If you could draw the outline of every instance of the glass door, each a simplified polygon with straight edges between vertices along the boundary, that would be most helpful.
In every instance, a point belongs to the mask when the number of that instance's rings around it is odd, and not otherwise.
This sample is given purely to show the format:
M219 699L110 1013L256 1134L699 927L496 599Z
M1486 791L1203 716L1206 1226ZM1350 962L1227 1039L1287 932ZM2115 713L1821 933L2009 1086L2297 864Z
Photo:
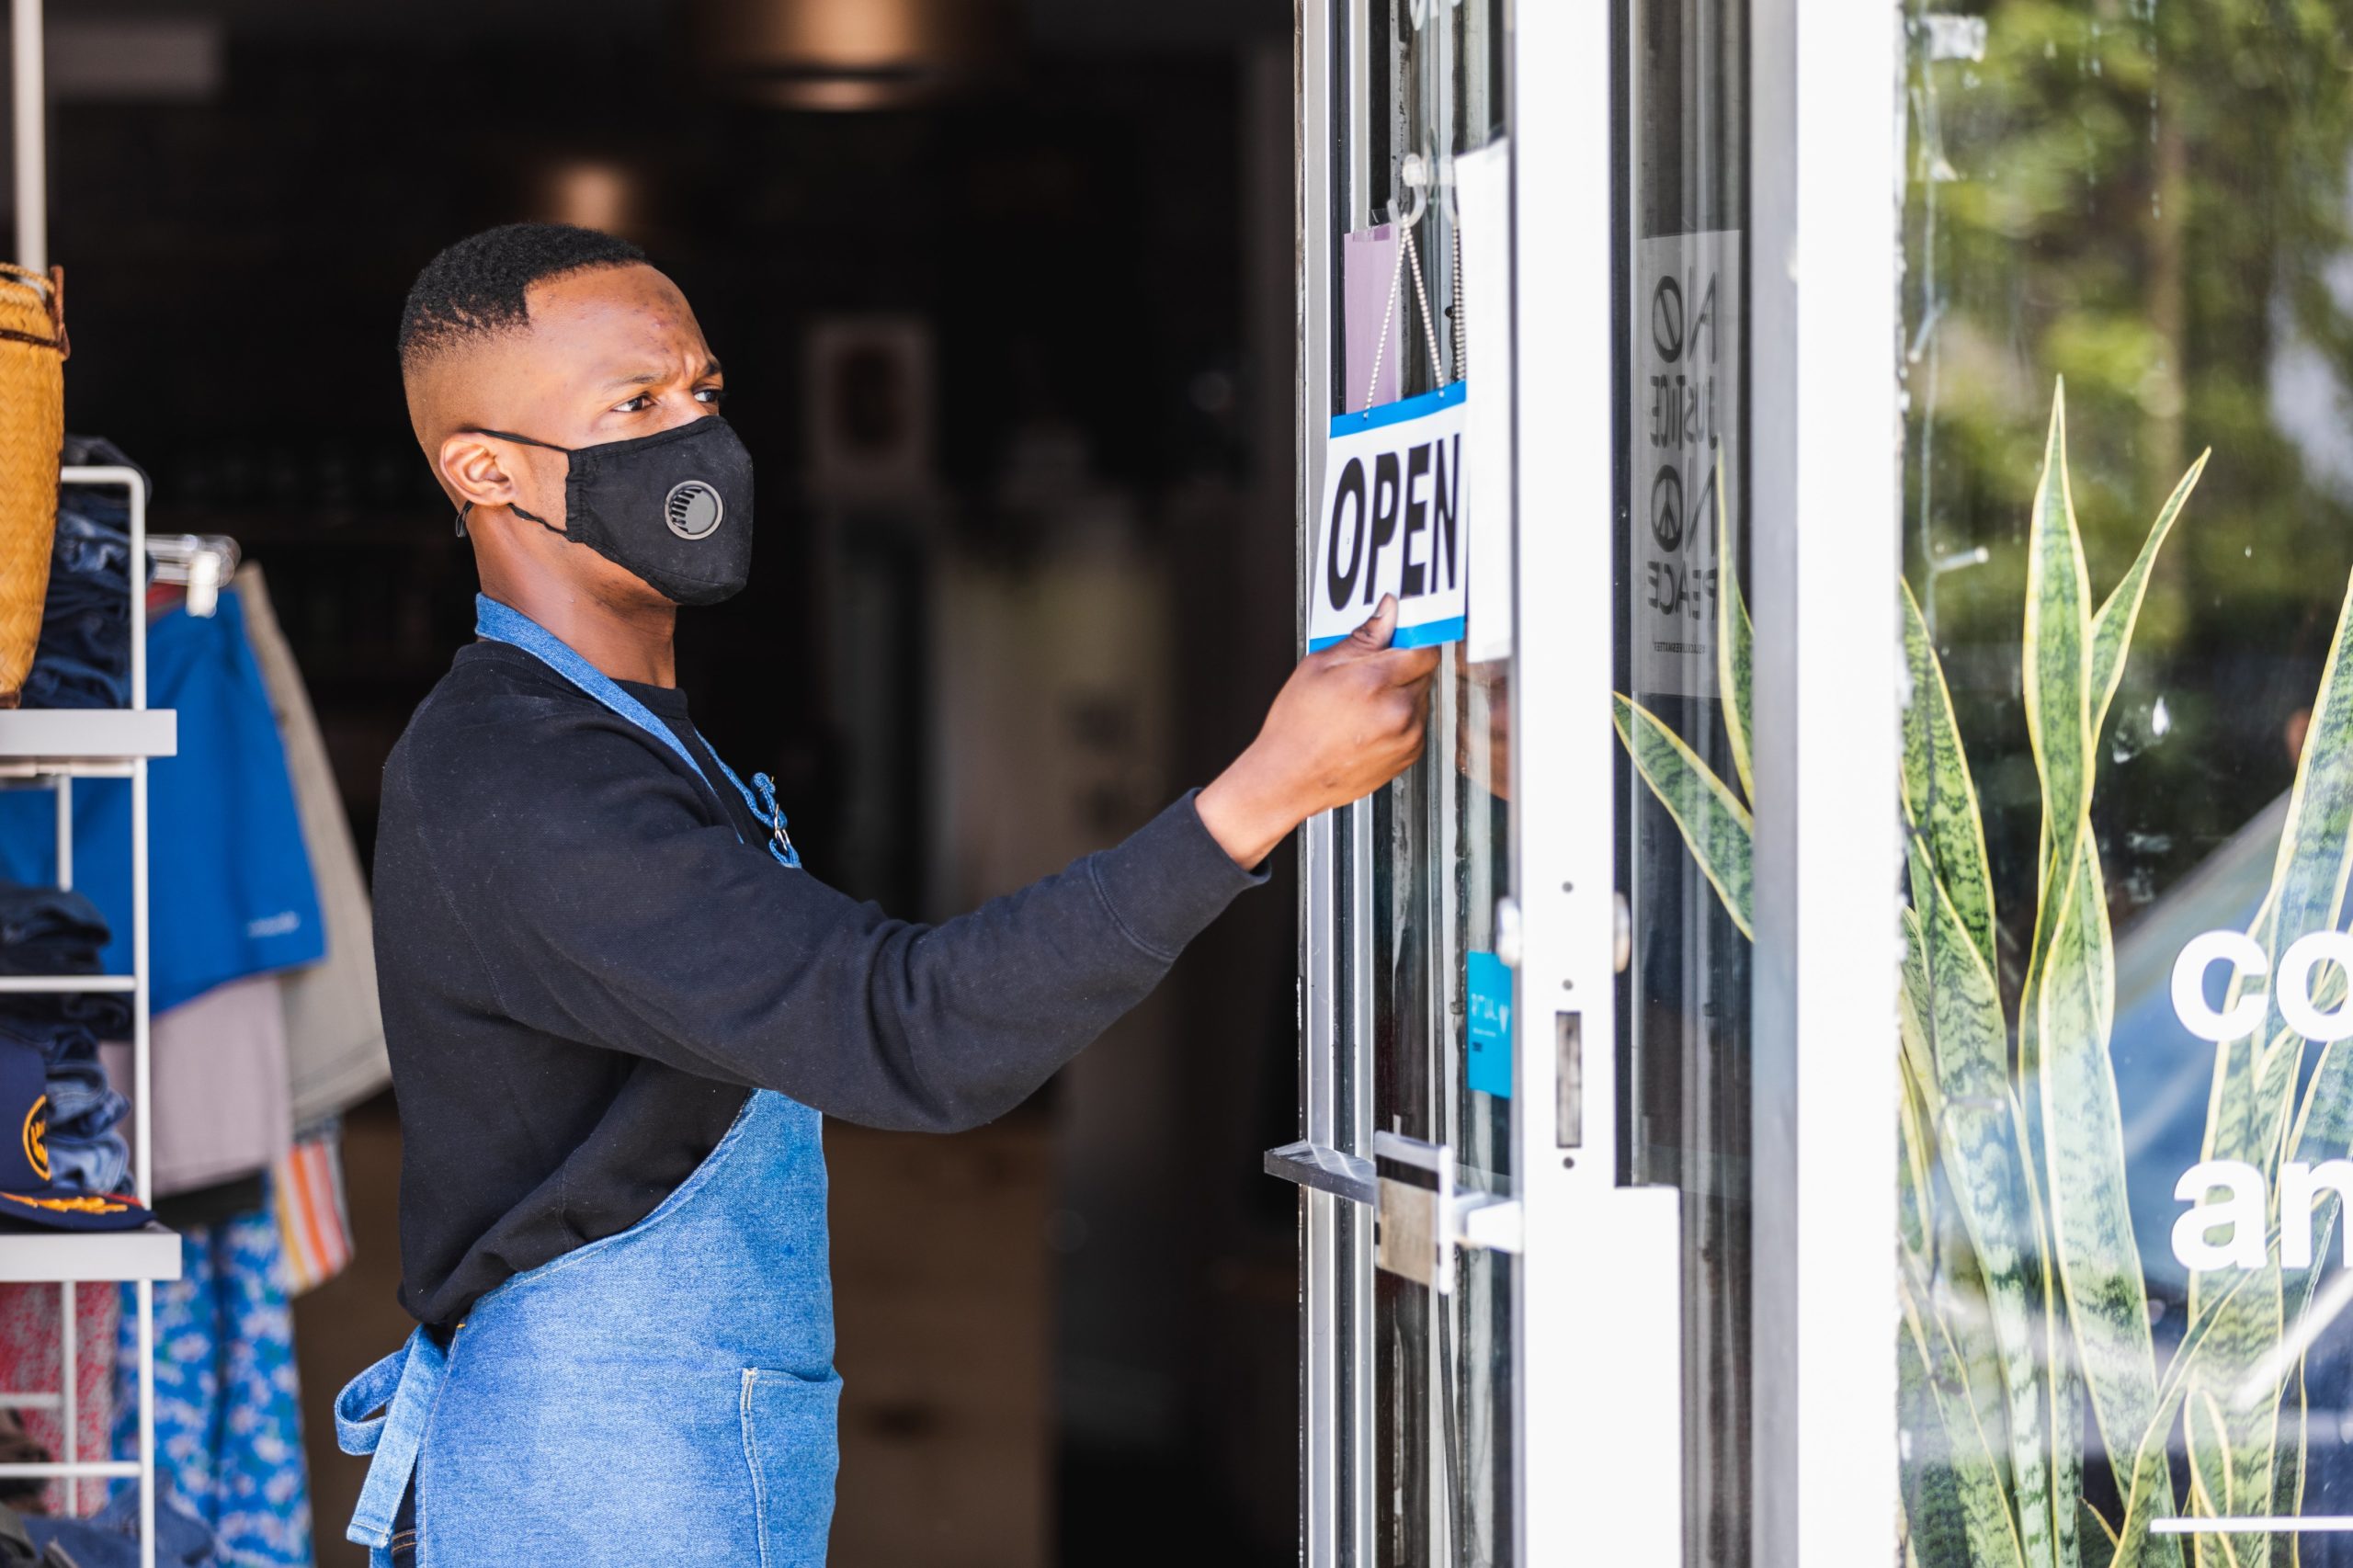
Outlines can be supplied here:
M1750 1561L1750 1046L1755 774L1750 741L1751 633L1745 581L1748 528L1747 68L1745 0L1630 0L1620 14L1619 403L1613 721L1620 743L1617 887L1630 908L1631 961L1619 978L1622 1181L1679 1193L1679 1346L1685 1562L1696 1568L1744 1568Z
M1510 1070L1510 714L1509 588L1509 229L1503 141L1506 107L1502 0L1357 0L1327 9L1307 74L1309 291L1320 301L1302 398L1310 496L1320 495L1325 433L1341 421L1463 399L1471 604L1444 643L1425 758L1391 788L1316 824L1309 835L1306 974L1310 1004L1302 1142L1269 1156L1269 1170L1303 1181L1308 1293L1308 1545L1314 1562L1496 1567L1522 1562L1514 1539L1515 1170ZM1469 374L1474 342L1494 344L1497 363ZM1313 551L1318 511L1312 502L1302 529Z
M1631 375L1620 125L1626 31L1601 7L1510 8L1500 0L1312 0L1302 9L1302 599L1310 632L1340 554L1326 555L1326 469L1358 424L1456 399L1462 404L1470 548L1467 612L1445 641L1426 758L1381 794L1310 825L1303 885L1302 1139L1268 1154L1267 1170L1302 1185L1303 1559L1312 1565L1656 1564L1732 1562L1745 1427L1687 1449L1684 1435L1742 1417L1739 1056L1745 983L1733 921L1703 873L1662 847L1675 812L1641 793L1611 694L1644 699L1632 744L1686 748L1733 769L1716 704L1712 626L1662 634L1619 587L1650 564L1620 526L1631 439L1654 394ZM1702 515L1740 474L1739 181L1722 184L1738 140L1716 140L1690 181L1663 181L1647 259L1682 277L1703 259L1727 279L1696 325L1714 380L1673 456ZM1722 529L1691 526L1688 550L1663 563L1711 615ZM1697 96L1660 88L1662 124L1722 106L1723 40L1709 33Z

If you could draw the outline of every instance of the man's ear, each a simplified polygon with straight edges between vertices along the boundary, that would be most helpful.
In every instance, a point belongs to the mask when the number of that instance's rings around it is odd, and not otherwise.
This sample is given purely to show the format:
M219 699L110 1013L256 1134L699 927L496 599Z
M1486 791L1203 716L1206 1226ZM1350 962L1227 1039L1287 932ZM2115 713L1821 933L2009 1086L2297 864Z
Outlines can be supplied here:
M479 435L460 431L444 437L437 454L437 466L446 486L455 494L461 506L485 507L510 505L519 494L514 477L506 470L501 450Z

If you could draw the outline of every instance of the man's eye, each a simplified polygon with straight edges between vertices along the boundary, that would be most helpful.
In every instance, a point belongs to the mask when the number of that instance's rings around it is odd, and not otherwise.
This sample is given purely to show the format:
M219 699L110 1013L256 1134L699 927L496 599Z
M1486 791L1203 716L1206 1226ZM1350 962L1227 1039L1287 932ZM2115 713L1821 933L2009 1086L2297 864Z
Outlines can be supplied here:
M651 397L646 394L641 394L618 403L614 407L613 412L627 414L642 411L651 405Z
M712 386L697 389L694 395L699 401L714 407L722 405L724 402L727 394L724 387Z

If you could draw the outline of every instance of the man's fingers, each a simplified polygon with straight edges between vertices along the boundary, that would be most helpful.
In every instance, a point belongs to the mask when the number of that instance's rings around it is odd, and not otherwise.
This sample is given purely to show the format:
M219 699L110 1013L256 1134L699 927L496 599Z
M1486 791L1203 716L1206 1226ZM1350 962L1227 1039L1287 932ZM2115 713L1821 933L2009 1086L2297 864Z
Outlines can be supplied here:
M1397 603L1394 596L1385 594L1370 617L1351 632L1347 642L1347 645L1358 652L1379 651L1388 647L1393 634L1397 618Z
M1383 649L1378 656L1381 676L1389 685L1403 686L1431 679L1439 665L1442 649L1434 645L1409 649Z

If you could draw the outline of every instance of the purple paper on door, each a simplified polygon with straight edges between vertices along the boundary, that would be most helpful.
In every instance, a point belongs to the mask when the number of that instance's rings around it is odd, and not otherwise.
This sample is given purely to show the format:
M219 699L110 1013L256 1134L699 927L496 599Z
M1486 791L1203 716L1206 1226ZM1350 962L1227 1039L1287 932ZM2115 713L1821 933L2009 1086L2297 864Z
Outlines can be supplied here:
M1344 410L1348 413L1395 401L1399 398L1403 300L1399 296L1399 237L1395 224L1384 224L1344 235L1343 256Z

